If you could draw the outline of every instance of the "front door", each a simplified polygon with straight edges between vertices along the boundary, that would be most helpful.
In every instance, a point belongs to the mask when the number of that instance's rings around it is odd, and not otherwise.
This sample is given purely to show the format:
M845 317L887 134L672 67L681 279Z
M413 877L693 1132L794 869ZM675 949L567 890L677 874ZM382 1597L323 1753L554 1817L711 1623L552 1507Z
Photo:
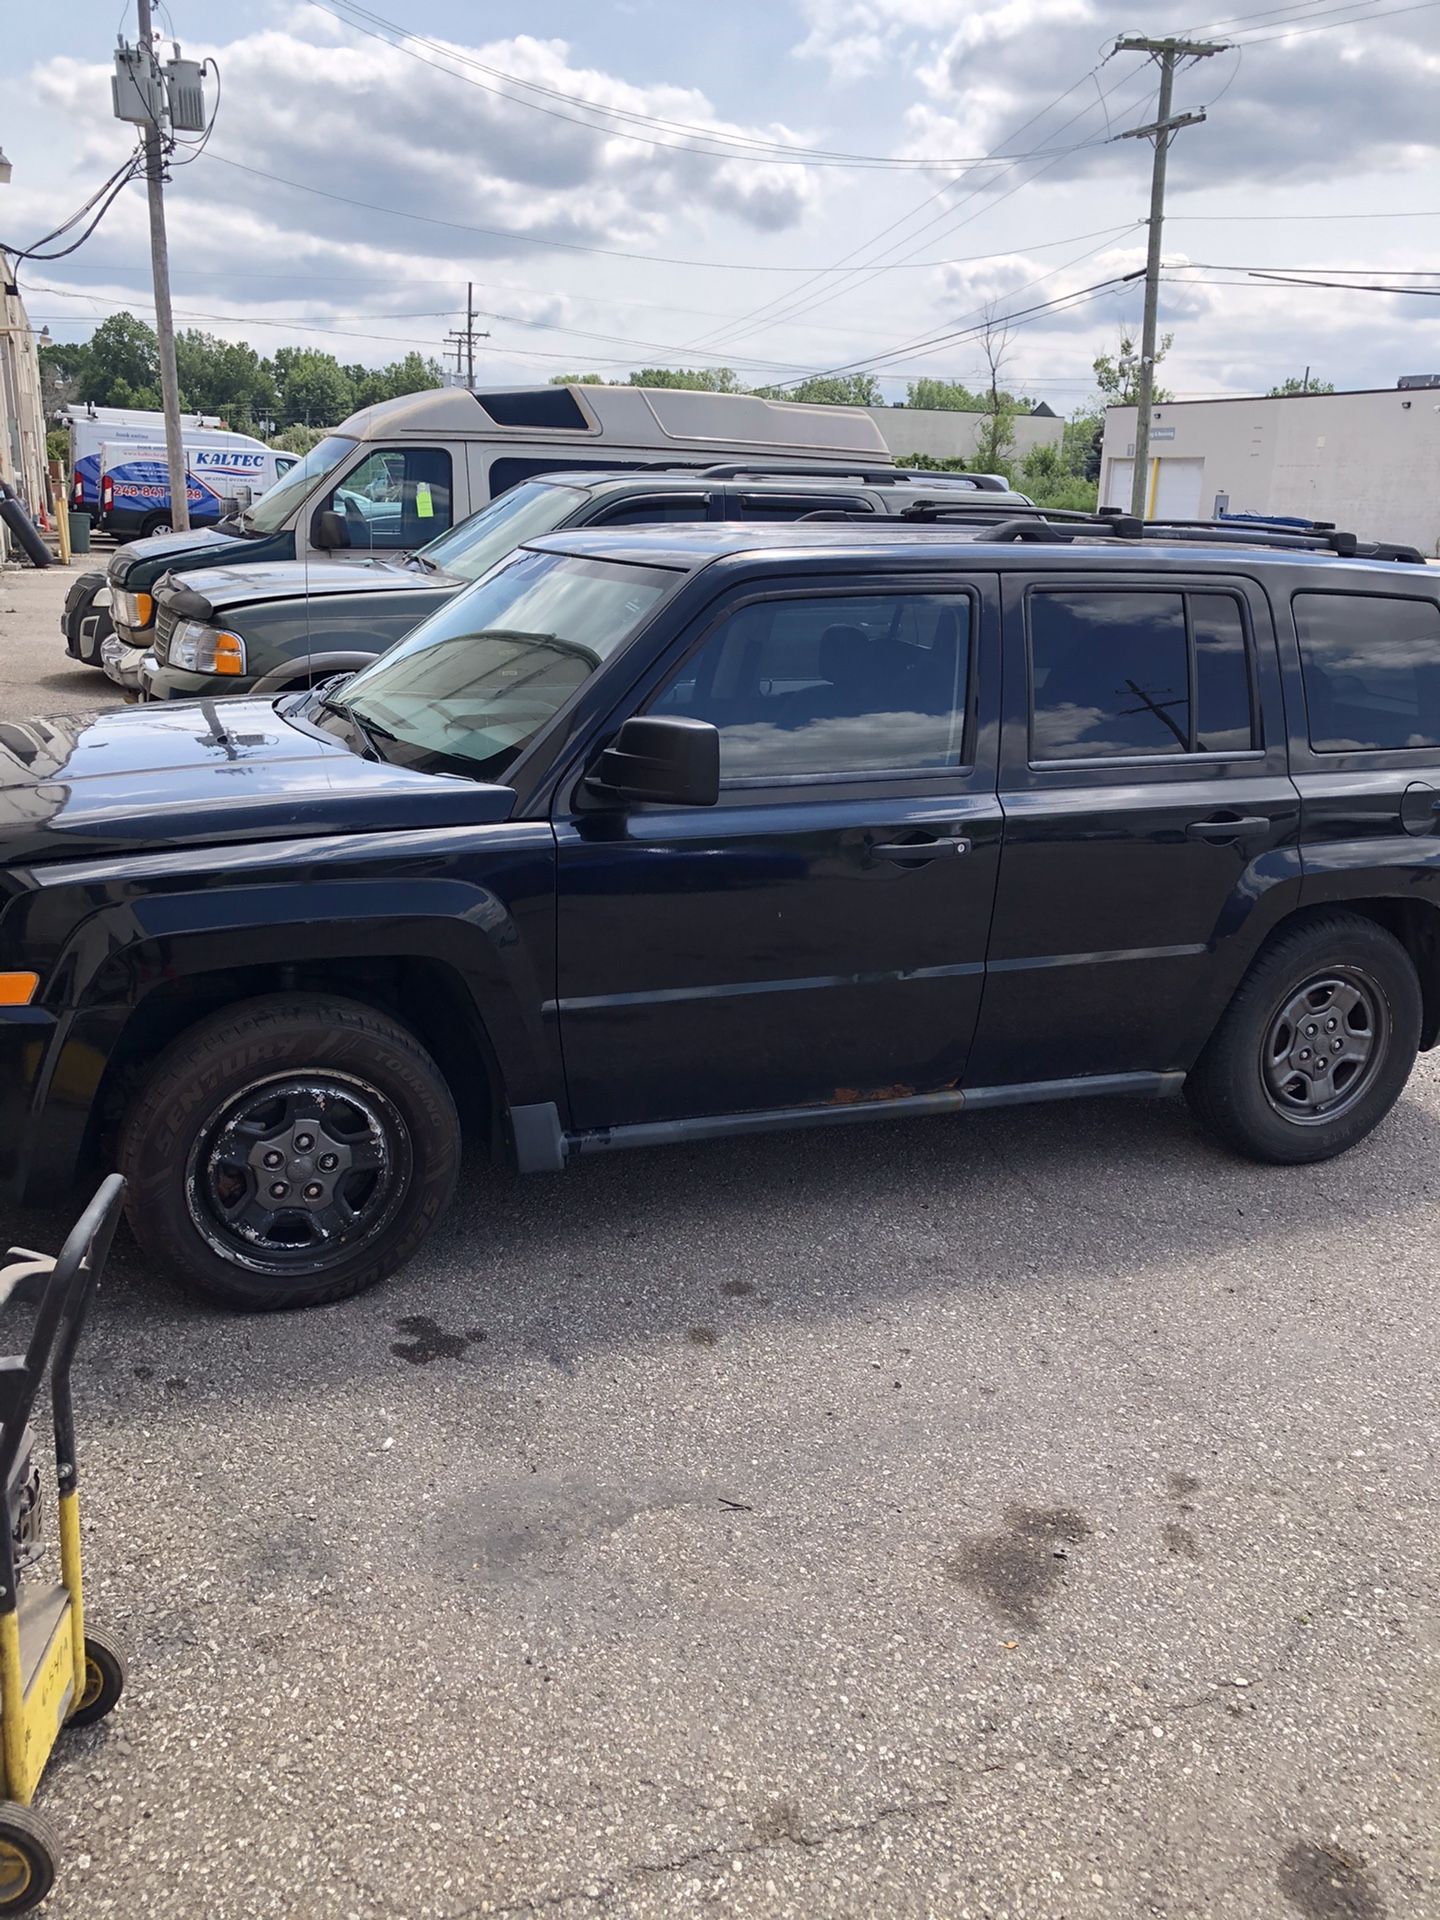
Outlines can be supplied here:
M559 1019L574 1126L585 1129L723 1114L884 1101L952 1090L962 1074L979 1007L1002 829L995 785L998 614L992 581L905 585L854 591L813 589L732 601L697 628L648 692L612 717L616 726L634 710L694 716L716 725L721 737L721 798L715 808L601 804L578 788L557 808Z
M1006 708L1000 789L1006 829L984 1007L966 1083L985 1086L1188 1069L1267 925L1299 897L1298 794L1286 771L1285 727L1270 611L1262 593L1245 580L1142 575L1068 577L1058 571L1045 579L1006 581Z

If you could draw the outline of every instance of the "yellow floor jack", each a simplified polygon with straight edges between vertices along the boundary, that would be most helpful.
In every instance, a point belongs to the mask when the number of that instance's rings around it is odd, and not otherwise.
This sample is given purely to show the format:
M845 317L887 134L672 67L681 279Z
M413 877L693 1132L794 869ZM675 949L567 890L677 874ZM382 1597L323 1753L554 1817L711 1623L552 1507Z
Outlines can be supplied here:
M122 1691L126 1671L119 1649L85 1622L71 1369L83 1322L120 1215L126 1182L114 1174L102 1184L55 1259L12 1248L0 1266L0 1305L12 1298L35 1306L26 1352L0 1356L0 1467L7 1496L9 1525L0 1523L0 1745L4 1799L0 1801L0 1917L27 1912L44 1900L55 1881L59 1840L50 1821L32 1807L32 1799L62 1728L91 1724L111 1712ZM58 1502L60 1582L52 1585L37 1569L46 1549L41 1526L41 1478L29 1416L47 1368L50 1372Z

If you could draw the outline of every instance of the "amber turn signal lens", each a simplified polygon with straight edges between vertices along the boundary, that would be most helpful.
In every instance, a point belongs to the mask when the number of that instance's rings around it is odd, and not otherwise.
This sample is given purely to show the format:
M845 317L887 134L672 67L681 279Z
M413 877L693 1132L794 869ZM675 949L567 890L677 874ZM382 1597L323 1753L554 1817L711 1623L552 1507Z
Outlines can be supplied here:
M138 592L134 595L136 610L136 625L143 627L150 625L154 614L154 601L152 596L145 592Z
M0 972L0 1006L26 1006L32 1001L40 983L39 975L33 972Z
M238 675L244 672L245 660L243 643L237 635L229 632L222 632L217 635L214 648L214 672L221 675Z

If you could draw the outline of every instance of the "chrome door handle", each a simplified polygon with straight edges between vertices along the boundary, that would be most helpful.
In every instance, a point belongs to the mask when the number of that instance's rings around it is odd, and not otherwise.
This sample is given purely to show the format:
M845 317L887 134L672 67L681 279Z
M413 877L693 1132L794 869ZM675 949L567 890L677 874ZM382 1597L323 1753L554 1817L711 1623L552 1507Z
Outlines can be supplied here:
M874 856L892 861L927 861L942 857L962 855L970 850L972 844L968 838L956 835L929 840L874 845L869 850Z
M1228 818L1207 818L1190 823L1185 830L1188 837L1218 842L1252 837L1266 830L1271 824L1268 818L1261 816L1235 816Z

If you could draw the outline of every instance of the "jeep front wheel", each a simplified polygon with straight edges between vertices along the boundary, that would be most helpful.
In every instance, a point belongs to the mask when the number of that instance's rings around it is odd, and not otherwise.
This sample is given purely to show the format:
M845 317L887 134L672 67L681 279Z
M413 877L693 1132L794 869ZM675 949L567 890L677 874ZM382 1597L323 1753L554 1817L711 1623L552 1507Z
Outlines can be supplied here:
M260 1309L311 1306L344 1298L378 1282L411 1256L452 1197L458 1164L461 1132L449 1088L434 1061L411 1033L390 1018L357 1002L294 994L258 998L188 1029L155 1063L123 1121L118 1162L129 1183L129 1215L137 1240L191 1288L232 1306Z
M1241 1153L1268 1162L1301 1163L1327 1159L1358 1143L1385 1117L1403 1090L1416 1058L1422 1017L1421 993L1414 965L1404 947L1389 932L1360 916L1336 910L1309 918L1276 935L1255 960L1186 1084L1186 1095L1197 1117Z

